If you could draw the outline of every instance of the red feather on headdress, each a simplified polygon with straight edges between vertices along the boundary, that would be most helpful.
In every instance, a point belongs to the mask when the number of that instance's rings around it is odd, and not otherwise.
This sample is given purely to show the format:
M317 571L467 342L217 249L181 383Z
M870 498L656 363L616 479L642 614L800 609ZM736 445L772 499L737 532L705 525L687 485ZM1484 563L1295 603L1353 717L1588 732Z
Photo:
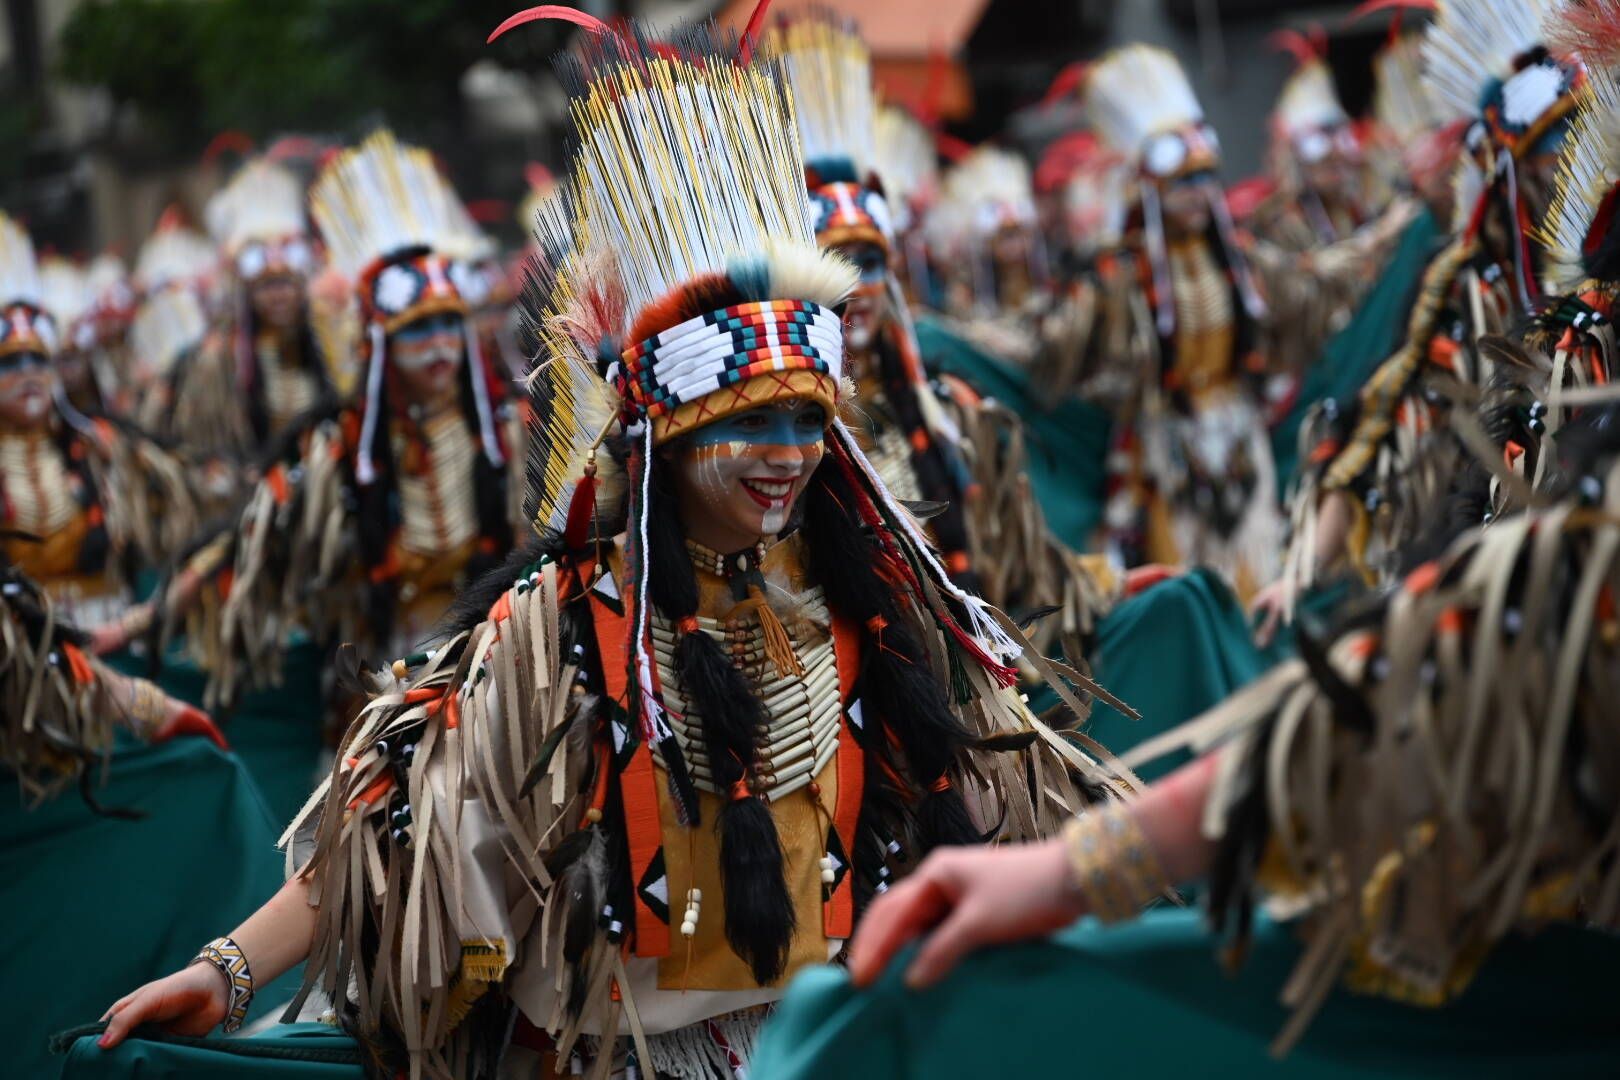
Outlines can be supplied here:
M501 23L486 39L486 44L492 43L507 32L519 26L542 20L554 20L568 22L599 35L608 35L612 31L603 21L587 13L565 5L544 4L518 12Z
M746 65L751 61L771 0L758 0L739 42L736 60L739 65Z

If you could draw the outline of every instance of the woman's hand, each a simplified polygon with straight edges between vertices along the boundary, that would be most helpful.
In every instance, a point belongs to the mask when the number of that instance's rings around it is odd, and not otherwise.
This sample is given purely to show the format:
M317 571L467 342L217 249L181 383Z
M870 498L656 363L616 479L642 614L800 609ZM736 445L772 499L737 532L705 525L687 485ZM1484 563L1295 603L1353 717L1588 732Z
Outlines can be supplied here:
M1288 620L1290 583L1286 578L1275 581L1258 591L1250 600L1249 611L1251 624L1258 621L1254 631L1254 642L1261 648L1267 648L1272 642L1279 626Z
M223 972L211 963L195 963L162 979L149 983L116 1002L102 1017L108 1026L96 1044L103 1049L115 1047L139 1025L153 1023L166 1033L198 1037L206 1035L225 1019L229 1005L229 989Z
M850 968L855 986L866 987L876 981L895 954L915 937L928 935L904 977L908 987L923 988L941 980L968 952L986 945L1008 943L1040 937L1065 926L1085 913L1084 897L1072 884L1061 839L993 849L951 848L933 852L914 873L872 902L852 942Z

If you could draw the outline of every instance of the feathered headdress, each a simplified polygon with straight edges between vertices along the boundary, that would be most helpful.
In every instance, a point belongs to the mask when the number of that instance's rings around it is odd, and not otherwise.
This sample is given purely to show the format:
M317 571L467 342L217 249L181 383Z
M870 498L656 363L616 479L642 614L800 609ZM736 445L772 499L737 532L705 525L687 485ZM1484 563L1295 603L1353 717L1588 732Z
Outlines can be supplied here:
M985 145L976 148L946 173L943 197L970 209L973 229L981 236L989 236L1004 228L1033 226L1036 218L1031 171L1027 162L1019 154L993 146Z
M316 268L306 223L304 191L297 178L287 169L261 157L244 165L208 203L205 216L210 232L242 282L277 273L307 276Z
M0 213L0 356L34 351L49 357L55 350L58 338L55 323L43 308L43 291L33 245L30 237L20 225L4 213Z
M38 306L42 303L42 292L38 266L32 241L28 234L15 220L0 212L0 304L8 305L22 303Z
M136 295L127 266L121 258L111 253L104 253L91 260L86 272L86 285L92 297L97 320L118 327L125 327L133 317L136 304Z
M39 271L42 301L41 305L52 317L64 341L70 342L78 349L89 349L95 344L94 301L86 271L70 260L57 256L48 256L41 261Z
M1103 56L1085 72L1082 91L1089 123L1100 138L1150 176L1162 179L1215 168L1219 163L1219 144L1180 63L1170 52L1157 47L1138 44L1118 48Z
M936 142L931 132L909 111L892 105L879 108L874 125L874 167L888 198L896 232L905 232L939 193L939 162Z
M205 291L218 268L218 251L208 237L185 224L176 208L172 207L164 212L153 232L142 245L137 255L134 273L135 284L142 292L150 293L176 285Z
M1538 237L1549 253L1548 279L1556 290L1573 291L1596 272L1612 280L1620 266L1596 267L1614 224L1616 207L1620 200L1620 0L1591 0L1583 6L1561 9L1547 27L1554 44L1578 54L1586 66L1588 82L1581 94L1569 135L1565 141L1553 198Z
M1537 143L1573 106L1571 91L1579 80L1579 68L1548 54L1542 24L1552 6L1551 0L1444 0L1426 31L1422 49L1425 66L1424 81L1430 100L1445 122L1456 119L1482 122L1496 143L1518 157Z
M149 294L139 306L130 329L130 342L135 362L143 367L149 376L162 377L167 375L178 359L200 344L207 332L207 319L196 293L190 289L168 288Z
M876 113L870 52L852 22L821 10L792 16L772 25L764 36L763 49L779 61L791 93L809 185L815 235L823 246L863 242L889 249L893 241L892 219L886 198L874 175Z
M1403 148L1444 124L1440 112L1431 100L1423 79L1422 34L1409 32L1394 36L1374 56L1373 114L1377 123Z
M1320 161L1336 148L1347 154L1359 153L1359 145L1349 127L1350 119L1339 100L1330 69L1320 58L1312 57L1303 63L1290 75L1281 91L1272 115L1275 135L1284 142L1293 158L1304 163Z
M367 375L355 479L365 486L377 478L373 457L387 357L387 336L407 324L437 314L468 315L468 305L456 282L457 272L447 252L459 250L467 243L468 216L461 202L426 150L401 144L385 128L333 159L323 170L310 191L310 211L326 242L333 265L356 286L367 333ZM477 412L483 453L492 466L504 467L505 458L495 425L488 369L471 321L466 322L467 362L465 366Z

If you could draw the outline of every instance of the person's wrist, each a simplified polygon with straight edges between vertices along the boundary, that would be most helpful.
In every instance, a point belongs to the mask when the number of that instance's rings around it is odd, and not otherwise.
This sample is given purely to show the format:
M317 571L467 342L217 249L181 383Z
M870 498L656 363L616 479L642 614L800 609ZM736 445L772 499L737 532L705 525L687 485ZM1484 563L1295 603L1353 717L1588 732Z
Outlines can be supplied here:
M222 1031L227 1034L234 1033L242 1026L255 992L255 984L245 955L232 938L222 937L214 940L203 947L192 962L205 964L216 969L225 980L227 992L225 1017L221 1025Z
M1122 803L1092 810L1068 822L1060 836L1066 858L1069 886L1079 891L1086 911L1106 924L1134 917L1143 907L1168 890L1169 883L1157 857L1132 809Z

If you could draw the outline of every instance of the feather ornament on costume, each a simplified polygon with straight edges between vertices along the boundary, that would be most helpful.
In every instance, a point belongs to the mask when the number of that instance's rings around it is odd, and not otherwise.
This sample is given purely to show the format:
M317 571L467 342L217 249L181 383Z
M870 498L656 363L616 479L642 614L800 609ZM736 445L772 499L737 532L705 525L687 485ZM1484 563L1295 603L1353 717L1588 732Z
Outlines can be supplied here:
M38 265L32 241L28 234L15 220L0 212L0 306L21 303L42 306L43 294Z
M1573 42L1587 64L1587 84L1582 91L1569 135L1565 140L1552 200L1536 237L1549 253L1548 279L1555 289L1572 293L1589 277L1587 262L1595 246L1612 228L1620 182L1620 55L1620 1L1602 0L1584 12L1591 22L1582 23ZM1600 42L1587 27L1598 26L1599 8L1608 15L1608 38Z

